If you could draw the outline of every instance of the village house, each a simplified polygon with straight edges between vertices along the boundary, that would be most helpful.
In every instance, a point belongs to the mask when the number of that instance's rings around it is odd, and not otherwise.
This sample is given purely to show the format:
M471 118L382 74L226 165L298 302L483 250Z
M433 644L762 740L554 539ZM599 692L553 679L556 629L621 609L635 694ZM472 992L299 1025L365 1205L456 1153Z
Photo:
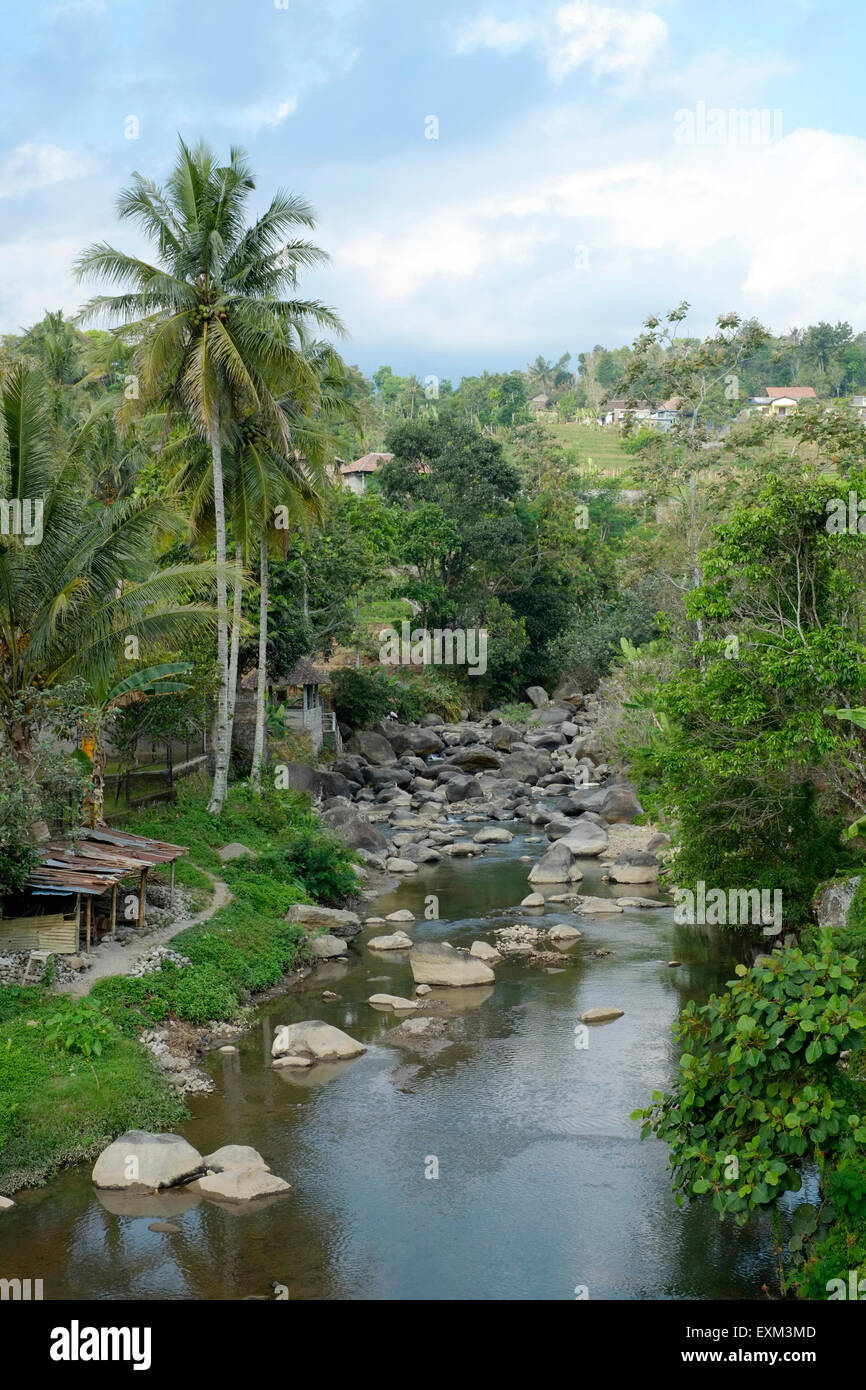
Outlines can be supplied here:
M853 395L852 400L852 408L854 412L860 420L866 422L866 395Z
M599 425L614 425L621 426L627 417L640 421L650 420L653 413L651 404L646 401L628 402L624 399L613 399L601 408L598 418Z
M547 394L543 393L539 393L531 399L530 406L536 414L543 414L548 411L549 403L549 398Z
M314 752L318 753L327 740L339 754L342 747L335 714L327 706L321 691L331 683L328 673L315 667L309 657L301 657L286 677L269 679L267 693L269 706L277 708L285 730L308 733ZM258 673L254 667L238 683L233 731L233 744L247 755L251 754L254 743Z
M650 423L663 433L667 433L677 420L682 404L682 398L677 395L663 402L659 408L650 415Z
M390 461L395 456L391 453L370 452L351 463L343 464L340 468L342 484L357 495L363 495L368 479L386 462Z
M774 418L782 419L796 412L800 401L806 399L817 399L815 388L808 386L790 386L788 387L765 387L763 396L750 398L750 403L760 414L767 414Z

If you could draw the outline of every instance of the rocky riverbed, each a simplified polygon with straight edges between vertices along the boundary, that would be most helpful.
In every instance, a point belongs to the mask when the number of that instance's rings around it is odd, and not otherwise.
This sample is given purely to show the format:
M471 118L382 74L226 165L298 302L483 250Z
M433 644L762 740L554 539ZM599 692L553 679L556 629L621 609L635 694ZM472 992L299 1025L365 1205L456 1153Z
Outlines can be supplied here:
M580 862L597 858L609 881L620 884L655 884L659 869L659 854L669 842L651 826L633 824L643 813L635 788L606 758L597 733L598 698L566 682L550 696L539 686L529 688L534 714L522 728L509 724L497 712L447 725L428 715L418 727L385 720L372 729L353 733L329 771L292 768L293 775L320 799L323 819L366 863L362 898L377 896L391 879L413 875L446 857L474 857L511 840L510 821L528 821L548 847L527 875L533 888L578 884L583 876Z

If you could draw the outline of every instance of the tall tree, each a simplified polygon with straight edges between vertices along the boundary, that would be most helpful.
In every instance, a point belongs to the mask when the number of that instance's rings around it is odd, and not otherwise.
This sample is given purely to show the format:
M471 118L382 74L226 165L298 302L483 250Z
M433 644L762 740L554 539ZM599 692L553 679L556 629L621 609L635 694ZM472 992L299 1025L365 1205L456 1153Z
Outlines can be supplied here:
M120 294L96 296L84 309L84 316L109 315L137 340L134 364L142 401L181 411L208 442L212 465L219 610L217 645L219 680L215 737L215 771L209 810L219 815L226 795L229 759L229 654L225 569L227 532L223 470L223 441L231 424L256 415L277 435L285 426L277 398L285 377L302 375L300 331L304 324L341 332L338 316L319 301L295 299L298 270L326 260L323 250L293 235L298 228L312 228L316 222L310 205L295 195L279 191L256 222L245 225L246 208L255 183L244 152L233 147L227 164L221 166L204 142L191 150L181 139L175 165L164 189L137 173L119 199L119 216L138 225L155 246L155 264L100 243L87 248L76 263L79 277L96 276L125 289Z
M20 361L0 377L0 493L6 500L11 525L0 539L0 726L5 744L28 779L33 780L38 734L63 688L76 681L83 687L82 704L98 704L121 674L128 675L137 647L181 644L196 626L213 624L217 615L210 603L216 574L213 564L156 565L155 556L161 537L182 531L183 521L156 497L121 498L105 506L91 496L87 464L67 444L53 419L51 388L39 371Z

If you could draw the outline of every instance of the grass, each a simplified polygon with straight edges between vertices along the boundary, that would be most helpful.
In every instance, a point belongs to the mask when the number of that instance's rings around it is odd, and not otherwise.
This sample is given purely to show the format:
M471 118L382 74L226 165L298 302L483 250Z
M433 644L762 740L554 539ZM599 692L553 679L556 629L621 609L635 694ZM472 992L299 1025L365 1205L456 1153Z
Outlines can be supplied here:
M114 1137L132 1126L152 1130L172 1125L187 1114L183 1101L157 1070L149 1054L137 1041L116 1034L102 1055L91 1063L83 1056L56 1051L46 1043L47 1023L58 1011L58 998L45 988L36 986L27 988L7 987L0 989L0 1191L9 1192L44 1179L63 1166L93 1157Z
M324 831L303 795L267 790L260 800L243 784L232 789L219 821L207 813L207 788L189 781L176 804L155 807L128 822L135 832L188 845L191 854L177 863L177 880L201 900L213 891L209 873L226 880L235 899L202 922L179 931L170 944L192 962L181 970L171 963L144 977L116 976L97 981L86 1000L76 1004L42 986L0 988L0 1193L40 1182L64 1165L89 1158L127 1128L159 1129L177 1123L187 1113L181 1098L157 1070L147 1049L136 1038L140 1030L172 1017L197 1025L237 1019L253 995L278 983L302 959L307 938L301 926L284 921L290 905L303 901L342 902L355 888L352 853ZM216 850L235 839L257 853L254 861L244 857L223 865ZM58 1014L69 1026L51 1028Z
M374 596L362 604L360 614L362 624L366 627L377 628L390 625L398 626L404 620L413 621L413 611L411 605L404 599L396 598L378 597Z
M596 427L575 422L557 422L550 424L553 435L561 445L579 450L581 464L586 465L591 458L593 466L603 472L618 474L628 472L632 464L632 457L622 449L619 432L609 427Z

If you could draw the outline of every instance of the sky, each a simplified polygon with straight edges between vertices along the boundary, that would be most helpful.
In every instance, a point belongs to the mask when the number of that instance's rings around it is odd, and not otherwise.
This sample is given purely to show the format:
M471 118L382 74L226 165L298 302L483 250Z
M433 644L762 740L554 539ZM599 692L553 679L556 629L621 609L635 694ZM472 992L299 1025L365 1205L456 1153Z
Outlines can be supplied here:
M178 138L246 148L257 174L252 215L281 187L312 201L319 218L315 238L332 259L304 281L304 291L337 308L348 330L341 351L368 374L385 362L400 374L447 377L521 367L529 360L632 342L646 317L689 301L688 331L701 334L732 308L778 332L826 318L866 329L866 106L862 99L866 6L859 0L659 0L611 5L567 0L231 0L4 0L0 17L0 333L19 331L51 309L74 313L88 293L71 276L75 255L94 240L146 254L135 228L117 221L114 203L134 169L160 182L169 171ZM764 114L741 121L738 109Z

